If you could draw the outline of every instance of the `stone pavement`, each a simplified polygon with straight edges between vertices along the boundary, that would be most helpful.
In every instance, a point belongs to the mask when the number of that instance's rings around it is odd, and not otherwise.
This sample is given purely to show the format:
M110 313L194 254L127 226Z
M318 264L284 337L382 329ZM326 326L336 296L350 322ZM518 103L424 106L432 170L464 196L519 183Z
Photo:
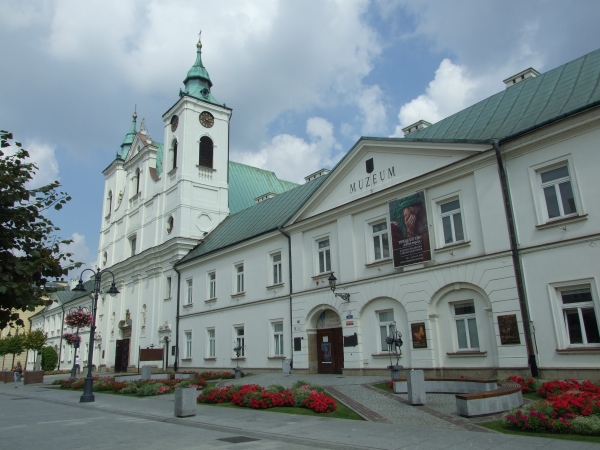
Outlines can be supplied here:
M235 449L299 449L310 448L351 449L503 449L511 450L556 449L600 449L600 445L578 442L468 431L459 427L433 427L423 423L393 424L282 414L238 408L198 405L196 416L183 419L173 417L174 401L172 395L140 398L97 393L95 403L78 403L81 392L61 390L49 385L22 385L15 389L9 384L0 384L0 434L2 448L58 450L71 447L102 449L125 448L151 450L168 448L187 449L228 448ZM357 386L356 379L348 377L328 386L349 392ZM245 382L258 381L258 376L245 378ZM301 377L316 384L316 379ZM325 385L330 379L318 382Z

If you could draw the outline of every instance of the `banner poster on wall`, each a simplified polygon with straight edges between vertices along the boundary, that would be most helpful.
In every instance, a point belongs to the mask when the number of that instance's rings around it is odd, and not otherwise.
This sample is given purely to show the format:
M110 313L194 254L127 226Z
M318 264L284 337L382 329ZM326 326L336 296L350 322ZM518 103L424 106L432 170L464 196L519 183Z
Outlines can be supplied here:
M425 204L425 196L423 191L421 191L406 197L394 200L389 203L390 225L390 231L392 239L392 243L394 267L399 267L431 260L428 223Z

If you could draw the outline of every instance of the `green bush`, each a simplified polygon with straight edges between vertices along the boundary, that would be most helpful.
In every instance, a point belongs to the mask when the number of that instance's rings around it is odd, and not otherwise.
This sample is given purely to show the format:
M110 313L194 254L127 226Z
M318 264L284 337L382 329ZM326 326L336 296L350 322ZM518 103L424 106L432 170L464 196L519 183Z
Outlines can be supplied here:
M271 393L277 393L284 392L286 388L284 386L277 384L272 384L274 385L270 385L267 389L266 392Z
M600 436L600 417L596 415L591 415L589 416L580 416L575 418L571 420L571 429L573 433L583 435L589 435Z
M47 346L42 349L42 355L41 366L42 370L46 371L50 371L54 370L57 364L58 360L58 355L55 349L51 346Z
M129 384L121 390L118 392L125 394L137 394L139 389L134 383L130 383L132 384ZM149 394L152 395L157 395L155 394Z
M140 396L149 396L158 395L158 389L163 386L165 386L161 383L150 383L140 386L137 390L137 395Z

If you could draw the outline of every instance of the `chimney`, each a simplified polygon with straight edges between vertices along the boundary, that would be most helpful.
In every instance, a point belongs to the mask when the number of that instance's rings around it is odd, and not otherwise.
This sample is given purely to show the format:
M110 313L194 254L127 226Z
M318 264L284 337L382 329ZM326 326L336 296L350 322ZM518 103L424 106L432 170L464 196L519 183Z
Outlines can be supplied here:
M402 129L404 136L405 137L420 130L428 127L432 124L424 120L419 120L419 121Z
M328 169L323 168L305 177L305 181L308 182L325 175L329 173L331 171Z
M521 82L540 75L540 73L531 67L519 73L502 81L505 83L507 89L512 86Z

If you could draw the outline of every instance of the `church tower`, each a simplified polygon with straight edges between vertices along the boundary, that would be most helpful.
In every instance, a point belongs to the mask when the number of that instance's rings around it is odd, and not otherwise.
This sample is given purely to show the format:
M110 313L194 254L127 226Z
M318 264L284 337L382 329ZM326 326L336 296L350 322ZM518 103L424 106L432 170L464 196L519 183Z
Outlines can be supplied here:
M229 123L232 110L217 102L211 93L212 81L202 61L202 44L200 39L197 44L197 56L184 81L184 88L179 91L179 99L163 116L165 131L163 166L166 197L164 207L167 215L171 209L174 215L173 230L174 236L196 239L202 238L219 224L228 214Z

